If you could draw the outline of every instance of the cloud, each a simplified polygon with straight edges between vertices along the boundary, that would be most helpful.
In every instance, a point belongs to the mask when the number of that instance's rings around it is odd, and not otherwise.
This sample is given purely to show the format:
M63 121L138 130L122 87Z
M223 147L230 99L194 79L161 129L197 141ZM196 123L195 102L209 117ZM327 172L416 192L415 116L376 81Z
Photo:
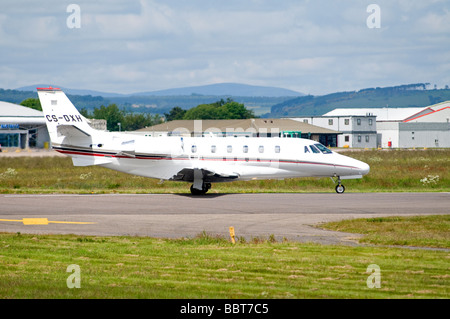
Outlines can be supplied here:
M287 0L280 2L265 0L236 1L176 0L157 1L133 0L75 1L81 7L81 29L68 29L66 23L68 1L42 0L38 4L34 1L3 0L0 16L0 70L7 70L0 81L0 87L12 88L31 84L38 79L42 82L53 82L66 87L85 88L126 93L223 82L234 82L283 87L313 94L416 82L450 82L448 74L450 37L450 17L448 1L440 0L423 1L413 0L380 0L376 2L381 7L381 29L369 29L366 24L367 6L374 2L369 0L307 1Z
M450 36L450 23L449 25L450 17L450 13L448 9L444 10L446 11L440 12L429 12L424 16L420 18L417 24L416 31L420 32L437 35L443 35Z
M119 12L115 13L105 12L97 13L99 12L86 13L86 20L87 18L86 28L92 28L96 37L103 39L122 39L126 40L135 39L145 39L150 36L174 33L179 33L181 29L177 24L178 20L176 15L170 7L153 1L145 1L143 0L139 2L140 6L139 10L135 12Z

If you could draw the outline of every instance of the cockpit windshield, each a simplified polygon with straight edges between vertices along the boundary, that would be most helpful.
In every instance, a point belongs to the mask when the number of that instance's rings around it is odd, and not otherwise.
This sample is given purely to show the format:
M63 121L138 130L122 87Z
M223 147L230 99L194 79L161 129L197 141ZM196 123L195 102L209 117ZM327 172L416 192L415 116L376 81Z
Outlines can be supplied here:
M315 145L311 145L309 146L312 152L315 153L320 153L319 149L314 146Z
M322 153L327 154L331 154L332 152L332 151L328 149L328 148L321 144L314 144L314 146L318 148Z

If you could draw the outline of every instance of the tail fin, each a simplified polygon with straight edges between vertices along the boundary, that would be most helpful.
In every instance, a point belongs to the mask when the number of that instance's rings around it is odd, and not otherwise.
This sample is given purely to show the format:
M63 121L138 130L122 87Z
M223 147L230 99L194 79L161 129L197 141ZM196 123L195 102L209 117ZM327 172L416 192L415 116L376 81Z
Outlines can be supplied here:
M90 127L85 118L81 115L62 90L58 88L50 88L37 88L38 94L46 121L47 126L52 143L57 144L61 144L64 138L83 138L90 137L94 130L94 129Z
M98 131L92 128L67 97L59 88L53 88L37 88L40 101L42 107L53 148L62 153L71 156L75 166L85 166L107 164L112 163L110 158L95 156L92 154L93 138L99 139ZM97 143L97 146L103 145Z

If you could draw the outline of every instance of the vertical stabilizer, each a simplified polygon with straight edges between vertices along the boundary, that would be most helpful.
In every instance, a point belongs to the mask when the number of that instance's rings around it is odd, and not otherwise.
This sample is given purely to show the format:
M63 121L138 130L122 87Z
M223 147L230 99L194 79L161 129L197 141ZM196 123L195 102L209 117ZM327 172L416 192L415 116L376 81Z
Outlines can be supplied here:
M37 88L38 93L49 133L52 143L62 143L62 139L65 137L90 137L94 130L91 128L84 117L79 112L61 89L49 87L50 88Z

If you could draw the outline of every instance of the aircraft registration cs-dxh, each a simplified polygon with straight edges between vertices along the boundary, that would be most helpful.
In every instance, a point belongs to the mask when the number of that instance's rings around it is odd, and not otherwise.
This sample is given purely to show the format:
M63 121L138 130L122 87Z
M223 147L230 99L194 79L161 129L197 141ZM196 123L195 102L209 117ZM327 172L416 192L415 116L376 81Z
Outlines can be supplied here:
M245 138L219 137L182 137L178 136L148 137L116 132L106 132L93 129L59 88L37 88L53 149L71 157L75 166L85 166L96 165L127 173L156 179L191 182L191 191L193 195L205 194L213 183L243 180L276 179L303 177L326 177L337 178L336 193L343 193L345 189L340 179L360 178L371 170L366 163L331 151L320 143L311 140L298 138L273 138L249 137Z

